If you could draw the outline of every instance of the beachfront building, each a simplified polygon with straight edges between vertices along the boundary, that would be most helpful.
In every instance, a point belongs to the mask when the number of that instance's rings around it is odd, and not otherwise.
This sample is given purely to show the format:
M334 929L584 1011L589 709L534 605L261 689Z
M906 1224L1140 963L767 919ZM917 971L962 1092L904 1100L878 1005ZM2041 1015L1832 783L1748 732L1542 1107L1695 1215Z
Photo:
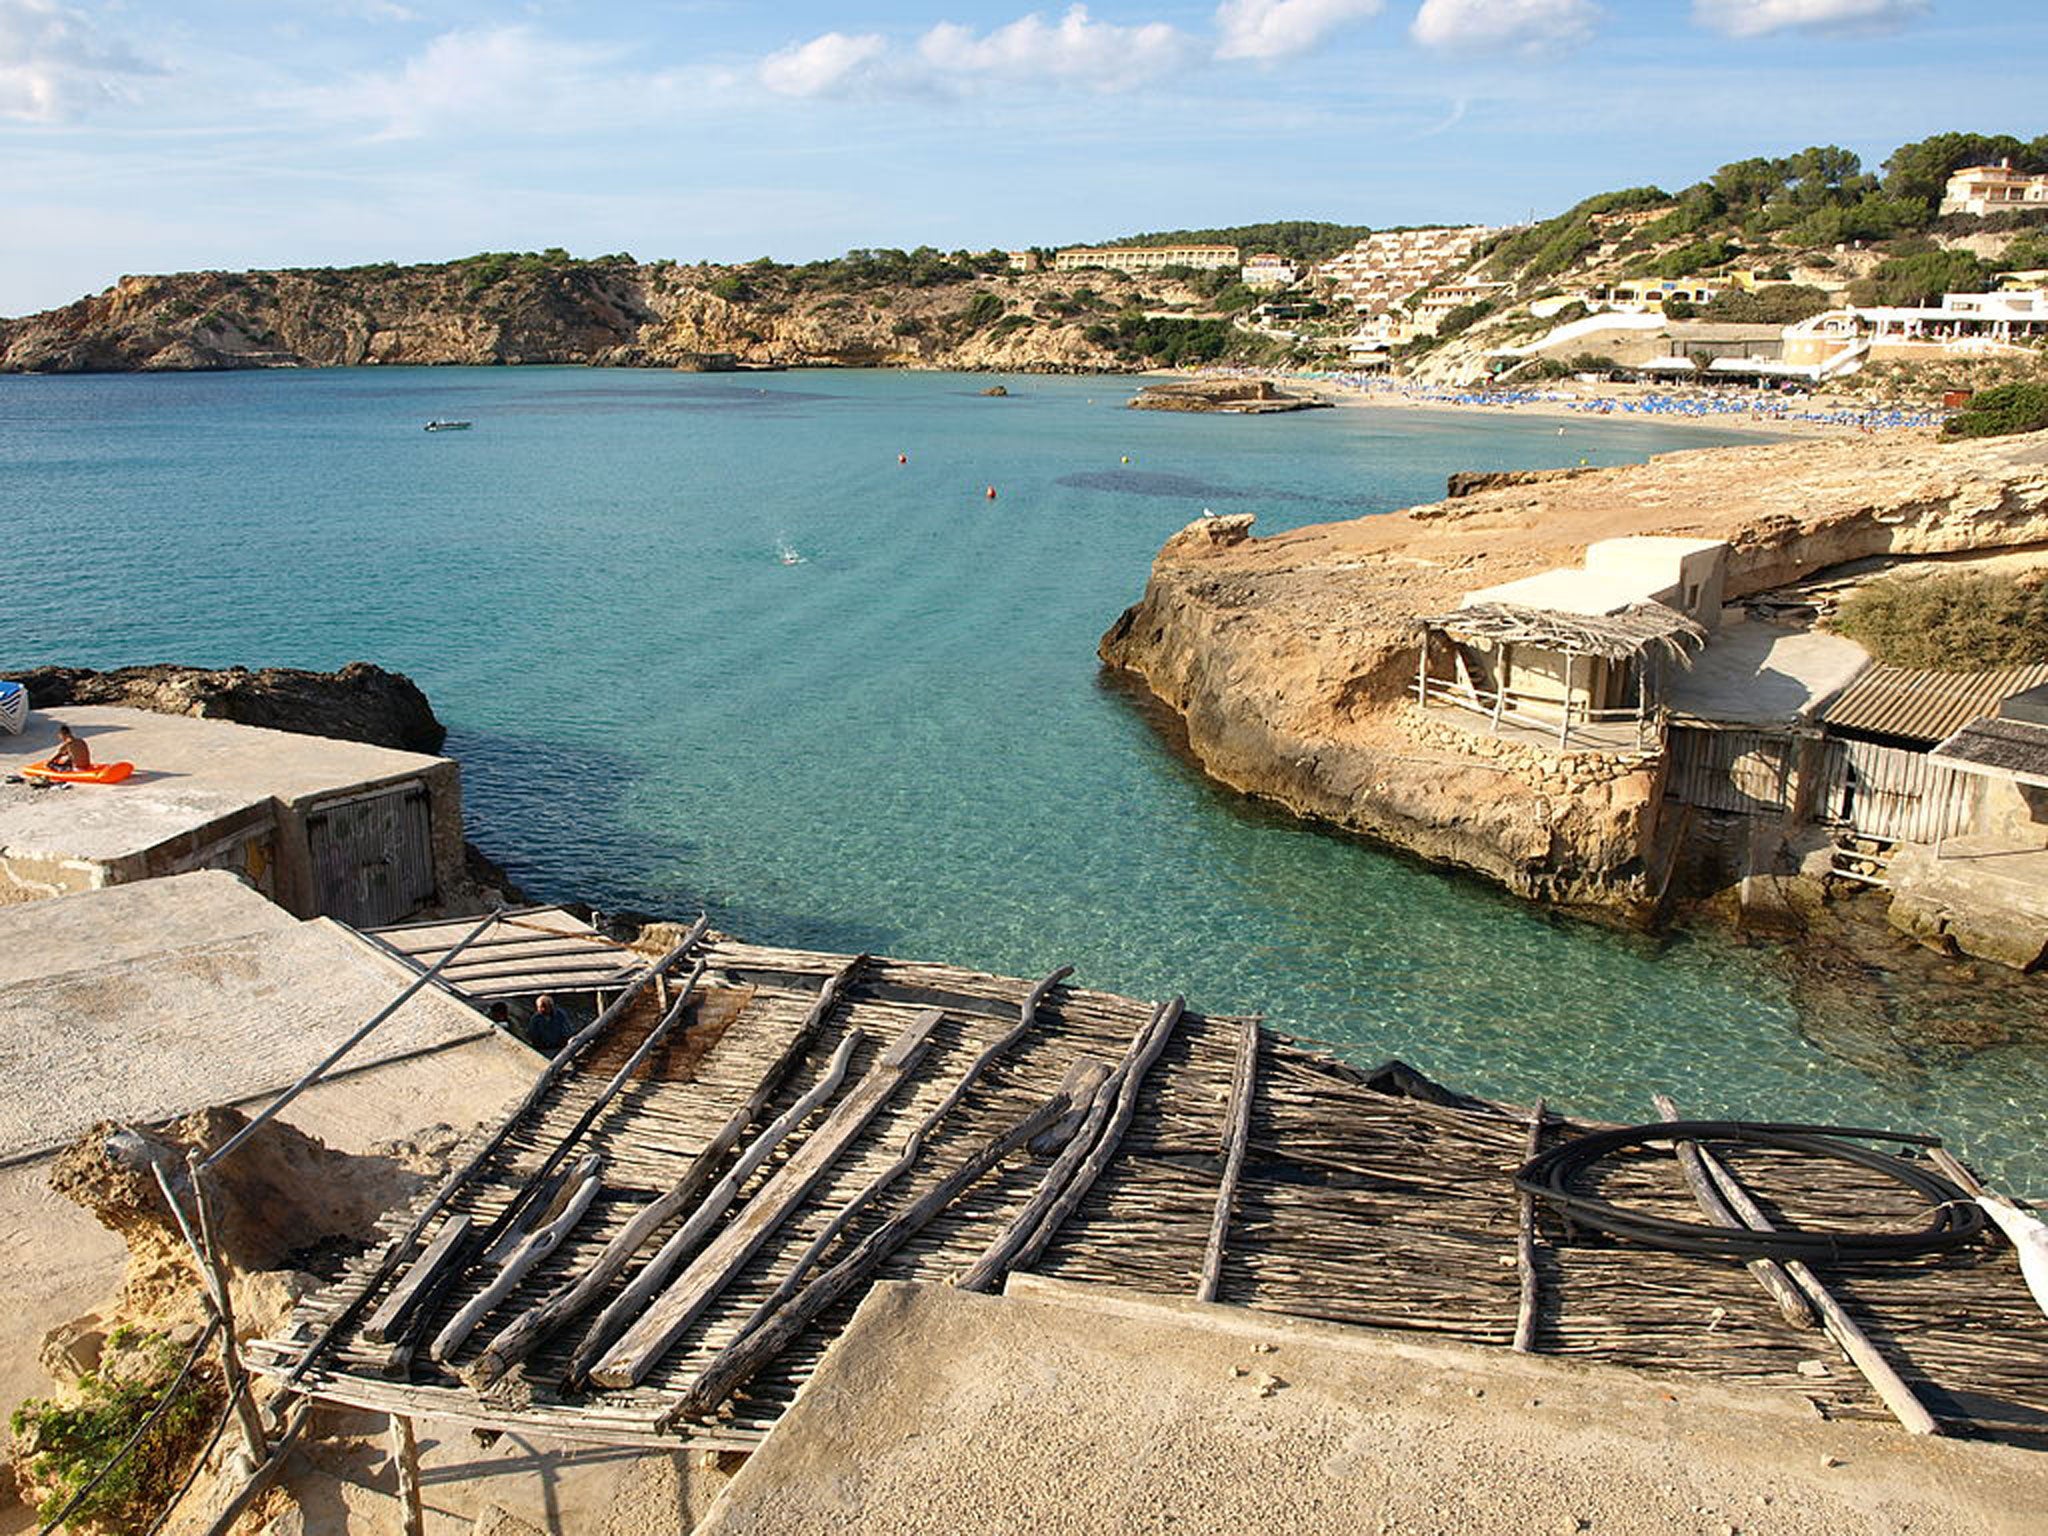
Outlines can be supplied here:
M2048 174L2030 174L2014 170L2008 160L1995 165L1980 165L1961 168L1950 174L1939 209L1941 215L1960 213L1979 217L1993 213L2023 208L2048 206Z
M1053 265L1056 271L1077 271L1092 268L1106 268L1133 274L1177 267L1198 270L1223 270L1241 267L1239 247L1226 245L1169 245L1161 246L1078 247L1062 249L1055 254Z
M2015 353L2048 337L2048 288L2028 290L1945 294L1939 306L1850 307L1825 312L1784 328L1783 355L1786 362L1839 369L1845 361L1878 360L1909 361L1939 356Z
M1350 304L1360 315L1370 317L1398 308L1467 261L1478 244L1496 231L1483 225L1380 232L1362 239L1350 250L1316 267L1313 276L1330 286L1334 298Z
M1466 594L1458 610L1417 620L1422 636L1416 687L1421 708L1484 717L1489 733L1532 737L1563 750L1641 751L1655 746L1661 729L1665 666L1682 660L1686 647L1703 645L1719 617L1728 551L1720 541L1648 536L1611 539L1589 545L1581 568L1559 568Z
M1277 289L1292 286L1299 278L1299 269L1294 262L1276 253L1260 253L1247 258L1240 269L1240 281L1247 287L1257 289Z
M1466 278L1434 286L1416 296L1411 311L1413 332L1434 335L1448 315L1458 309L1489 301L1508 286L1504 283Z
M1738 271L1716 279L1697 278L1677 280L1643 278L1618 280L1581 290L1575 297L1590 310L1644 313L1661 310L1666 303L1706 304L1728 290L1749 291L1754 287L1754 274Z

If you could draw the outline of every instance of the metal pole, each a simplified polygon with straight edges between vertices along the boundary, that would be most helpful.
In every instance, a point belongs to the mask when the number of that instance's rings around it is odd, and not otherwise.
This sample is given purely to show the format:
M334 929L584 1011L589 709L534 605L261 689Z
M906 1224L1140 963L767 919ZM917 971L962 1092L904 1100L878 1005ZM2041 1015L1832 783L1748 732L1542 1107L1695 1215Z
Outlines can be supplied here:
M451 960L500 918L503 908L495 908L456 944L317 1065L258 1113L240 1130L205 1159L201 1166L210 1169L232 1153L262 1126L322 1078L331 1067L391 1017L407 1002L434 979Z

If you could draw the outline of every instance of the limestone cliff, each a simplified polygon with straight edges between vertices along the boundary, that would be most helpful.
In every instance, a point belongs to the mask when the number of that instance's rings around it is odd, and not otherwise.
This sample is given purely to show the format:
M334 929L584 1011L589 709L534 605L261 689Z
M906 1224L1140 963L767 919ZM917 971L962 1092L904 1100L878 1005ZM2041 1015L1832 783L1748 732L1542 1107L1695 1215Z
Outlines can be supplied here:
M1634 911L1653 895L1642 879L1658 832L1659 763L1586 754L1563 757L1466 736L1455 743L1409 705L1417 655L1411 617L1454 607L1466 591L1571 563L1597 538L1656 533L1723 539L1732 545L1728 595L1739 597L1846 560L1879 553L1938 553L2048 542L2048 445L2024 440L1945 445L1916 433L1677 453L1635 466L1499 486L1401 512L1251 539L1249 514L1201 520L1166 543L1142 598L1103 637L1102 660L1136 674L1184 720L1191 749L1213 778L1309 816L1484 875L1525 896Z
M132 276L63 308L0 323L0 372L156 371L383 364L587 364L660 367L813 365L892 366L1011 371L1102 371L1143 366L1109 323L1134 307L1190 308L1199 296L1167 279L1137 283L1113 273L955 272L935 281L862 281L833 270L695 267L614 259L493 258L432 265Z

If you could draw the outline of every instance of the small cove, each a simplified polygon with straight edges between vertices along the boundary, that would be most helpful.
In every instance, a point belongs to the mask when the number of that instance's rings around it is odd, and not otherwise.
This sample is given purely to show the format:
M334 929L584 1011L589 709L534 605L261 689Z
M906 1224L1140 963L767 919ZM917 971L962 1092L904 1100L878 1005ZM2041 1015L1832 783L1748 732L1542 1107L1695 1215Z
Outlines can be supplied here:
M1395 1054L1460 1087L1633 1119L1665 1087L1691 1112L1935 1128L2025 1191L2048 1188L2040 1131L2048 1080L2038 989L1987 976L1980 989L1810 961L1720 934L1622 935L1544 913L1486 887L1297 823L1207 784L1093 656L1097 636L1138 593L1158 543L1204 508L1257 512L1261 533L1435 498L1448 471L1613 463L1740 438L1701 426L1374 409L1249 419L1124 411L1125 379L1021 379L990 400L979 377L875 373L683 375L536 367L0 380L0 514L24 560L3 660L109 666L142 661L331 667L361 656L412 674L449 725L476 839L540 896L654 910L710 908L720 926L762 941L891 952L1028 975L1072 963L1085 984L1245 1011L1371 1062ZM474 419L471 433L423 434L430 417Z

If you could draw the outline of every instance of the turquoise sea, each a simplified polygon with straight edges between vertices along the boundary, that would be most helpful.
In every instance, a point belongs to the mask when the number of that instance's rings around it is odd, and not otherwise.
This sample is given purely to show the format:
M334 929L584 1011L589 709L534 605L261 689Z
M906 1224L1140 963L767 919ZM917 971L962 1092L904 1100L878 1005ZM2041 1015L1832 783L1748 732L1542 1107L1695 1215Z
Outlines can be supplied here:
M1917 970L1878 972L1841 953L1821 964L1721 935L1627 936L1547 914L1476 883L1285 819L1202 781L1141 699L1097 669L1098 635L1139 592L1160 541L1205 509L1256 512L1263 532L1433 500L1450 470L1619 462L1731 438L1700 426L1373 410L1243 420L1124 411L1128 380L1018 379L992 400L984 377L834 371L722 377L538 367L0 379L0 511L13 571L0 663L335 665L361 657L408 672L427 689L463 762L472 836L539 896L677 913L705 904L723 927L767 941L942 959L1026 976L1071 963L1085 984L1266 1017L1369 1063L1394 1054L1462 1088L1632 1119L1665 1087L1691 1112L1938 1129L2022 1189L2048 1196L2043 990L1997 977L1961 991ZM474 419L467 433L423 434L430 417Z

